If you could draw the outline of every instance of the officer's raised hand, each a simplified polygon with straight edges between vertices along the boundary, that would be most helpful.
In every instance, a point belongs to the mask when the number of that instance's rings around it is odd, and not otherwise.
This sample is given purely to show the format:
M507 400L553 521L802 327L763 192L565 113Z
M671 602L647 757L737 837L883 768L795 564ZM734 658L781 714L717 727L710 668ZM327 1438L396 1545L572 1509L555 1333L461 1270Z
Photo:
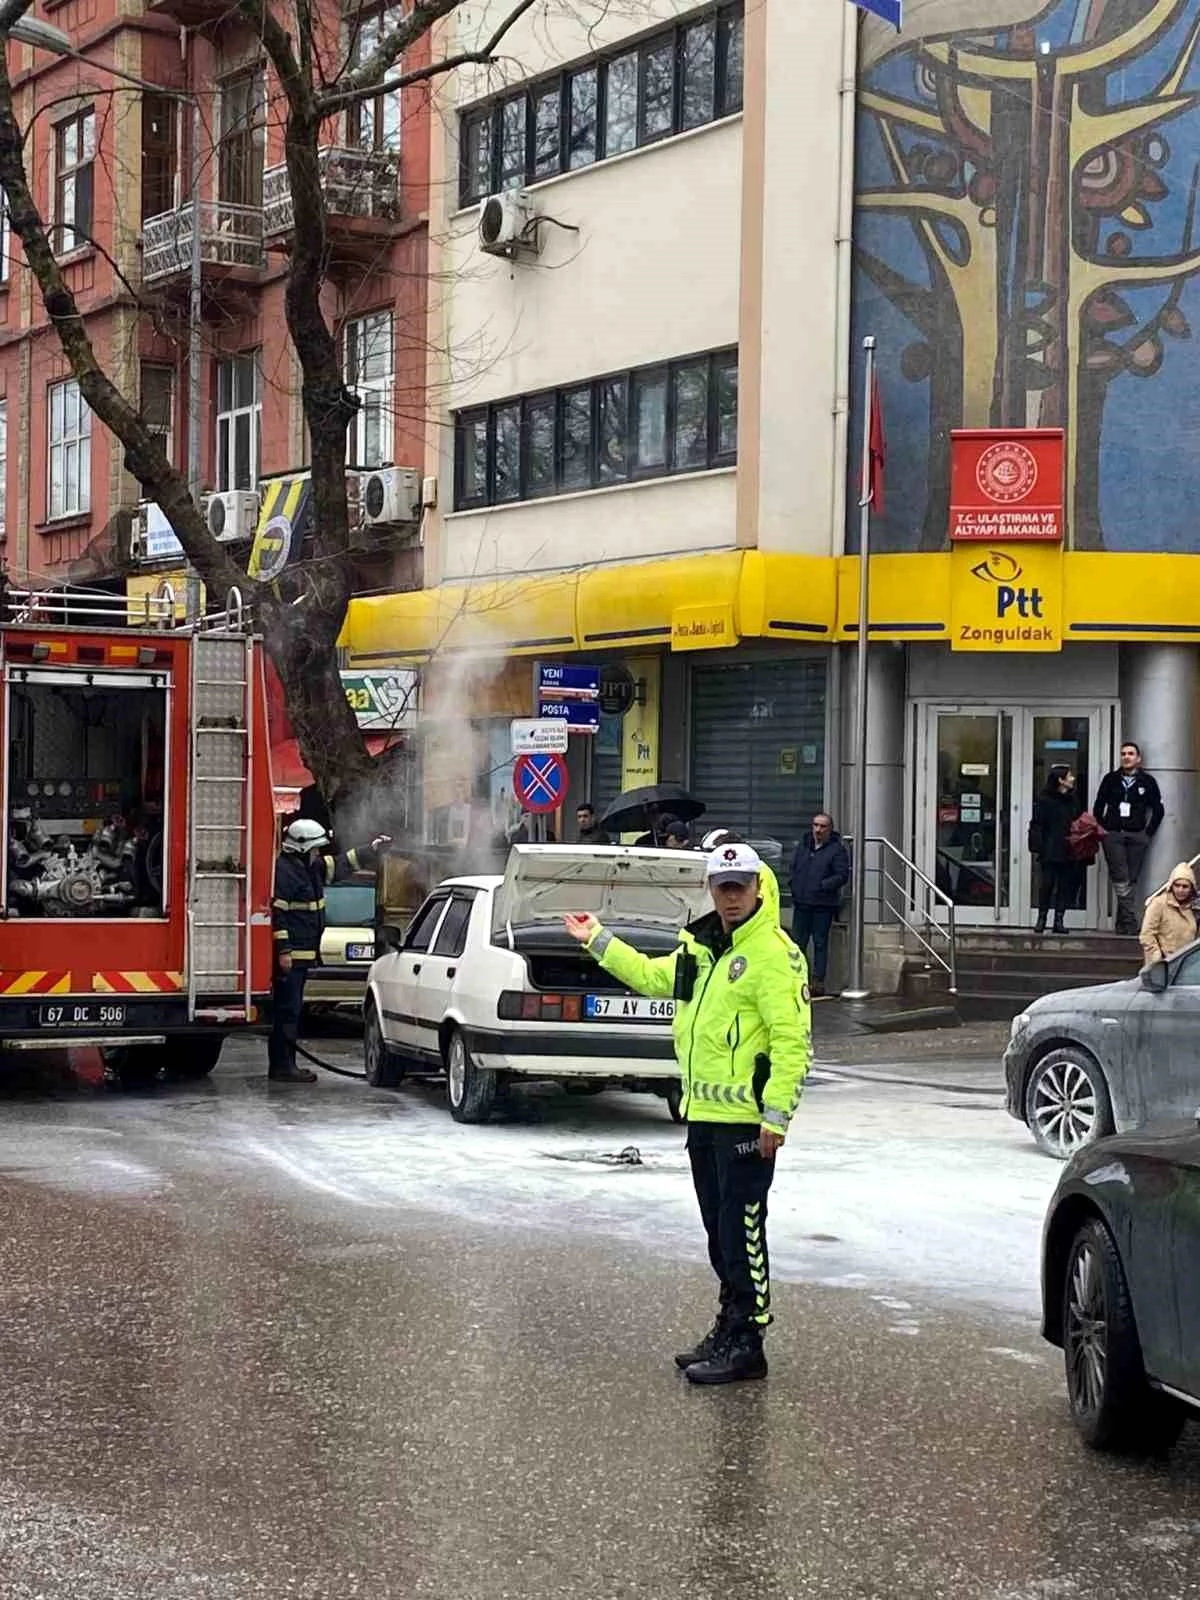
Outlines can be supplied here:
M564 915L563 919L566 930L571 937L581 944L586 944L600 924L591 913L574 914L569 913Z

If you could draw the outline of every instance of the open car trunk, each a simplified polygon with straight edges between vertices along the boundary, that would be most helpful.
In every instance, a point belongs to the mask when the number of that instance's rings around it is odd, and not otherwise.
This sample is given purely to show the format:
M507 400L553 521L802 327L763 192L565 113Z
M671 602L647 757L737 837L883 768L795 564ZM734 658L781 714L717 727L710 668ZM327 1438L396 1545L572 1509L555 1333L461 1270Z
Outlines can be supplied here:
M620 988L566 933L562 919L568 912L590 912L615 934L647 955L668 954L675 946L679 929L710 909L706 888L706 857L694 852L645 850L625 847L517 845L511 851L502 885L496 891L493 904L493 940L524 955L534 984L540 988Z

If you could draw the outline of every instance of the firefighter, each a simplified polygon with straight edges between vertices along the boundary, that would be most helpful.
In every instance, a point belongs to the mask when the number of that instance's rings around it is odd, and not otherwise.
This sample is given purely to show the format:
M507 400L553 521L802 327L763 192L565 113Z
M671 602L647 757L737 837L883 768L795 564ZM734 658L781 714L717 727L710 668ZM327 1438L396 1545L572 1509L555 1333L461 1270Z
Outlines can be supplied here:
M272 916L275 958L272 1029L269 1042L269 1076L272 1080L299 1083L315 1083L316 1074L296 1064L296 1047L308 971L319 961L321 939L325 924L325 887L357 871L374 869L378 851L391 841L386 835L375 838L369 847L360 847L341 854L323 853L332 840L325 828L314 820L299 817L285 828L280 855L276 859Z
M692 1384L722 1384L767 1376L761 1335L771 1319L766 1225L767 1199L775 1167L810 1064L811 1017L805 958L779 926L777 908L764 889L765 867L754 848L742 841L721 843L708 857L707 878L715 909L682 930L675 953L650 959L613 935L590 914L566 916L566 929L618 981L645 995L676 998L674 1037L681 1075L690 1164L713 1267L721 1286L715 1326L695 1347L674 1358Z

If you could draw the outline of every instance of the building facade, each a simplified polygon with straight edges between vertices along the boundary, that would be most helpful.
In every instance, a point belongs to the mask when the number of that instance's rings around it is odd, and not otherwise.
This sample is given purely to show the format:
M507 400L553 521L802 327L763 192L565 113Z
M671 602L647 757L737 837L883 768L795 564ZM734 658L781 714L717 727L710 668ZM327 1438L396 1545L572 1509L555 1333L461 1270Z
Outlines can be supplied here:
M858 619L857 500L862 338L875 336L888 444L885 509L873 524L868 832L892 839L956 903L959 922L1024 927L1037 900L1027 821L1052 763L1071 763L1089 801L1124 737L1139 739L1168 806L1142 887L1197 848L1197 623L1194 604L1194 365L1189 358L1200 262L1195 221L1197 0L1031 5L1009 0L923 5L900 37L846 5L730 7L649 1L610 17L533 23L506 41L506 68L459 80L435 121L432 351L442 425L431 431L426 469L440 484L422 594L355 604L347 640L364 665L403 653L449 683L446 728L474 712L476 770L491 770L493 811L507 808L504 715L535 710L537 673L545 662L624 663L639 686L634 710L571 742L572 795L603 801L632 782L680 778L707 802L709 817L789 848L817 804L846 812ZM1042 640L962 627L996 572L948 540L950 432L959 428L1064 430L1063 541L1036 553L999 551L1039 582L1054 616ZM1103 867L1086 875L1070 923L1106 927L1112 910ZM480 250L480 203L517 192L488 225L514 228L507 255ZM471 9L484 31L496 6Z
M191 393L198 392L199 487L221 501L209 517L239 553L247 554L270 490L303 479L307 457L298 363L286 334L283 295L292 221L278 92L253 32L227 7L177 0L130 8L102 0L69 0L52 12L83 60L10 44L9 62L32 186L100 360L161 434L175 465L190 467ZM11 581L129 582L131 592L183 577L178 541L123 467L123 450L81 400L29 272L5 237L0 298L0 456L5 566ZM322 173L330 215L327 309L341 339L346 377L363 402L348 451L351 469L423 464L425 405L425 270L429 116L426 92L418 86L368 100L327 128ZM354 552L358 588L404 587L421 581L419 543L410 531L379 527L362 536ZM352 60L368 48L380 25L381 10L331 7L323 15L323 46ZM192 229L200 235L199 371L192 383Z
M440 86L433 126L429 386L440 414L428 440L427 473L439 481L438 511L427 520L425 592L354 604L348 636L351 660L364 666L405 656L427 662L427 707L447 728L448 760L433 762L432 812L487 772L485 826L511 821L507 716L536 710L539 669L571 661L629 672L635 703L570 742L571 797L603 805L621 789L660 778L688 780L712 817L790 847L806 814L826 801L834 769L827 731L836 696L830 649L843 532L852 132L853 14L849 8L651 0L633 6L536 9L504 39L504 65ZM453 20L441 49L470 49L506 8L491 3ZM481 210L489 201L501 248L481 233Z

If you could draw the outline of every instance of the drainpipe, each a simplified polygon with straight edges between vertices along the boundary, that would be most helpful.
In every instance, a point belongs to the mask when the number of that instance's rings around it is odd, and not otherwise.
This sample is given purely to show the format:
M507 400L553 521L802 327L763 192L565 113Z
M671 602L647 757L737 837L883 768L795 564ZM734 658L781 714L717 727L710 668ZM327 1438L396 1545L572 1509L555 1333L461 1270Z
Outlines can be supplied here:
M842 49L839 94L840 126L838 168L838 209L836 243L836 302L834 332L835 394L833 413L834 440L833 459L834 477L829 552L835 556L845 553L847 471L850 417L850 346L852 274L852 237L854 202L856 106L858 38L858 11L849 3L843 7Z

